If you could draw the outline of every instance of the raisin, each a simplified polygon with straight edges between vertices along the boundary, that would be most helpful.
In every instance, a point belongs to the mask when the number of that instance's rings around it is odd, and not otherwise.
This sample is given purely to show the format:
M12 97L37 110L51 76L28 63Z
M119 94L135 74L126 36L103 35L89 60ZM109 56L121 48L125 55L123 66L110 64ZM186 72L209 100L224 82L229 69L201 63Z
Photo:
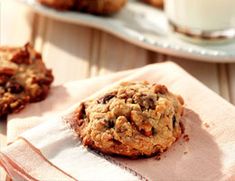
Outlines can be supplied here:
M34 59L42 59L42 57L40 53L36 53Z
M97 100L98 103L101 104L105 104L114 97L116 96L116 92L111 92L113 93L109 93L102 97Z
M4 75L0 75L0 85L5 85L8 79L8 76Z
M12 57L11 61L17 64L30 64L30 56L28 51L26 50L21 50Z
M155 93L166 94L168 91L167 87L164 85L154 85L154 91Z
M5 87L8 92L12 93L17 94L21 93L24 89L24 87L17 82L15 81L10 81L6 83Z
M32 82L33 83L35 83L41 85L50 85L52 83L53 79L54 78L49 77L45 77L41 78L33 77Z
M0 75L3 76L8 76L9 77L15 74L16 73L16 69L7 67L0 67Z

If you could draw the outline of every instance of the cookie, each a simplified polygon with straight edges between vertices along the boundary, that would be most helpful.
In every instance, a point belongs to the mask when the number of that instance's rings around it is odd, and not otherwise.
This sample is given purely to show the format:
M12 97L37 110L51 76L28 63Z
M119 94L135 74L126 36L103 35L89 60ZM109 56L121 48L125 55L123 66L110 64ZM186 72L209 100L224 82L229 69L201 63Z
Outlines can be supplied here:
M164 5L164 0L141 0L147 3L156 7L158 7L162 8Z
M78 0L76 4L76 9L79 11L86 12L94 14L105 15L112 14L117 12L126 4L127 0Z
M125 156L129 157L150 156L158 154L166 150L179 138L182 133L180 119L183 113L183 100L182 98L171 93L164 85L150 84L147 82L125 82L108 91L103 95L93 100L89 100L81 103L74 113L73 116L68 119L69 124L81 140L84 145L107 154Z
M68 10L74 7L76 0L38 0L39 3L40 1L40 3L49 7L50 7L60 10Z
M17 112L24 108L27 103L31 102L36 102L45 99L49 91L53 78L52 72L46 68L43 62L40 54L36 52L30 44L26 44L23 48L17 48L1 47L0 50L0 117L5 116L10 113Z

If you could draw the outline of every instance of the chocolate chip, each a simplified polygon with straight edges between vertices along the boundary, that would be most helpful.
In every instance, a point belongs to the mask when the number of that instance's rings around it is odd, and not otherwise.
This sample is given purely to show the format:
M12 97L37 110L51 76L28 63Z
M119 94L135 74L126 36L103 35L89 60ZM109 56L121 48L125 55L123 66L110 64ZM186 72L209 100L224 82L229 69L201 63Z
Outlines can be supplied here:
M173 127L174 129L176 125L175 125L177 120L176 119L175 114L172 119Z
M109 93L102 97L97 100L98 103L100 104L104 104L108 103L108 101L112 99L112 98L116 96L116 92L111 92L113 93Z
M24 89L24 87L17 82L15 81L10 81L6 83L5 88L8 92L12 93L17 94L21 93Z
M155 104L154 100L150 97L147 97L146 100L145 100L148 105L149 110L150 109L155 110Z
M116 145L120 145L123 144L119 141L113 138L110 140L113 141L114 144Z
M108 128L110 128L110 129L114 127L115 125L114 121L110 120L108 120L107 123Z
M152 130L152 134L155 135L157 134L157 128L156 130L153 126Z
M133 99L135 103L140 105L142 111L148 110L150 109L155 110L155 106L156 108L154 98L148 95L144 94L142 95L133 97Z

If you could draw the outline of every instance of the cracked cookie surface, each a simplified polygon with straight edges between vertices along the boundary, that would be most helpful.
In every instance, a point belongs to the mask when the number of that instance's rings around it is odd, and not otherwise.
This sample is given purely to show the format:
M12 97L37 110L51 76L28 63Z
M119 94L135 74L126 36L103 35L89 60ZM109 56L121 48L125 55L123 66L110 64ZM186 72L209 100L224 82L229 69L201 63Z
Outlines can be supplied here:
M162 152L169 148L180 136L182 132L180 124L180 119L183 113L183 99L179 96L170 93L164 85L150 84L147 82L124 82L119 85L98 98L81 103L74 113L73 117L69 121L70 125L80 137L83 144L91 148L95 149L104 153L131 157L146 156L151 156Z
M49 91L50 86L53 80L51 70L47 69L44 64L42 60L41 55L34 50L31 45L27 44L21 48L17 48L1 47L0 50L0 117L6 116L8 114L13 112L17 112L24 108L27 103L32 102L36 102L45 99Z

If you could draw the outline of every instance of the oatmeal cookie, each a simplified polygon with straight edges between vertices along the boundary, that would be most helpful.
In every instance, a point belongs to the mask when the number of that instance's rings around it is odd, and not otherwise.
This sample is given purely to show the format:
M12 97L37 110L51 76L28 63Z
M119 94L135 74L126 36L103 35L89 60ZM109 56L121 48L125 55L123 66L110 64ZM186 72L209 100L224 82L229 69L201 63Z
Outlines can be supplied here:
M0 50L0 118L8 114L13 112L17 112L24 108L27 103L31 102L35 102L43 100L47 95L51 84L53 80L52 72L46 68L42 60L41 55L34 50L30 44L26 44L23 48L17 48L1 47Z
M77 0L76 7L77 10L80 11L96 14L104 15L116 13L118 11L126 4L127 0Z
M107 154L127 156L127 157L150 156L163 152L167 149L179 138L182 133L180 119L183 113L183 99L179 96L172 94L164 85L150 84L147 82L124 82L101 96L93 100L89 100L82 103L80 105L74 113L72 117L67 120L81 139L83 144L89 147Z
M39 3L40 1L40 3L49 7L50 7L60 10L68 10L74 7L76 0L38 0Z
M162 8L164 5L164 0L141 0L156 7L158 7Z

